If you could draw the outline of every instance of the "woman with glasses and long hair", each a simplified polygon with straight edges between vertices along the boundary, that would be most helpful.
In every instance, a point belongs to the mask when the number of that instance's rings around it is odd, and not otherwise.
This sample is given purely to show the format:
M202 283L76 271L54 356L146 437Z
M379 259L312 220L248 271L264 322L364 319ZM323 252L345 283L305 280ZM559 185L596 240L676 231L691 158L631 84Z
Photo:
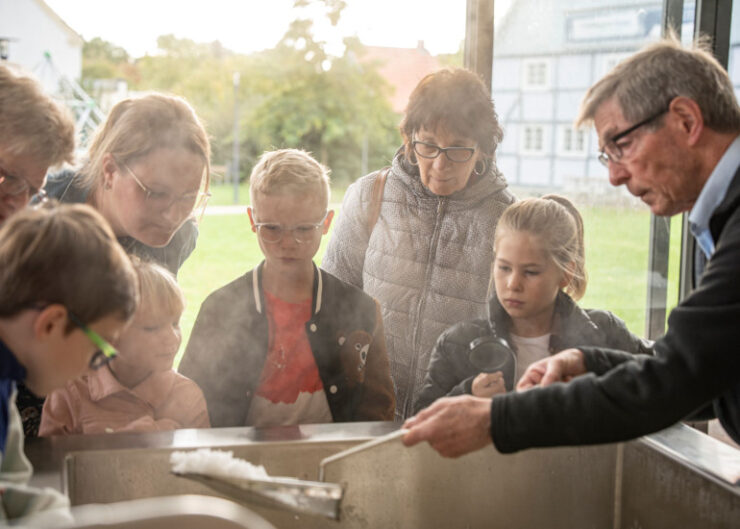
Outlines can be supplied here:
M431 352L438 336L449 326L463 320L485 317L493 235L499 217L514 198L507 190L507 183L495 165L495 151L503 136L489 91L477 75L464 69L445 69L424 77L411 94L400 128L404 144L395 155L390 168L371 173L350 185L321 267L340 278L363 289L381 303L388 350L396 393L396 419L412 415L414 402L423 384Z
M190 105L181 98L151 93L145 97L126 99L115 105L91 142L87 157L78 171L67 170L49 177L45 189L48 196L63 202L85 202L96 208L110 224L119 241L127 252L161 264L175 274L194 249L198 233L194 212L205 204L210 180L210 146L206 132Z
M194 212L206 203L210 178L210 145L205 129L188 103L181 98L151 93L143 97L123 100L114 106L92 140L86 159L78 170L68 169L48 177L44 190L47 196L64 203L86 203L94 207L108 222L126 252L160 264L175 274L194 249L198 233ZM18 404L27 437L37 436L43 402L24 388L19 388Z

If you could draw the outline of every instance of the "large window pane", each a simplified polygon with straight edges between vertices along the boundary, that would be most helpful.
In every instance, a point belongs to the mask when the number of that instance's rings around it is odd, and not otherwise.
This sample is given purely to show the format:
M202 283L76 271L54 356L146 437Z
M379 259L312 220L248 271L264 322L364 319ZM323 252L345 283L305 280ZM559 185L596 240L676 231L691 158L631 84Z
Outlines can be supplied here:
M622 2L595 0L568 2L531 0L513 2L504 10L499 2L496 6L493 78L493 97L505 131L505 138L498 153L498 164L518 197L537 196L553 192L569 196L582 212L585 225L586 263L591 281L581 306L611 310L625 320L634 333L643 334L645 330L650 214L647 208L623 189L609 185L607 170L597 161L598 140L593 130L575 130L573 123L586 90L620 61L647 43L660 37L662 28L662 2ZM680 232L672 230L672 262L675 269L680 249ZM693 7L686 6L684 23L692 24ZM674 294L667 304L676 304Z

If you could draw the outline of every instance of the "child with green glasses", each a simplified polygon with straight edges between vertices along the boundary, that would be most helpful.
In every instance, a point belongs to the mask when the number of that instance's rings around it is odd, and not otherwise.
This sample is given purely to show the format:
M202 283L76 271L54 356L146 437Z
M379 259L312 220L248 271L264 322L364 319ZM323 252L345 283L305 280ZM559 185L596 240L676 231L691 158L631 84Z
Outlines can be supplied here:
M106 355L113 355L114 351L106 343L116 338L135 311L138 296L136 277L131 263L104 219L87 205L67 205L54 208L29 209L17 213L6 222L0 231L0 491L0 522L67 505L66 498L53 491L34 489L26 486L33 469L23 453L23 436L20 417L15 406L16 385L22 382L37 395L45 395L81 374L90 366L100 362L97 352L102 344Z
M55 391L46 399L41 417L40 436L121 432L126 431L151 431L187 428L206 428L210 426L204 395L195 383L171 369L181 341L179 322L185 303L184 296L173 275L162 266L151 262L143 262L134 256L133 261L139 280L141 301L131 323L115 343L118 354L113 359L105 350L98 356L100 368L90 371L81 377L67 383L66 387Z
M392 420L395 401L379 306L369 295L316 267L313 259L331 223L333 211L328 210L329 179L325 168L305 152L293 148L264 153L254 168L250 180L251 205L248 217L265 258L262 264L211 294L202 305L180 367L180 372L194 379L204 391L212 424L217 427L236 426L269 426L335 422Z

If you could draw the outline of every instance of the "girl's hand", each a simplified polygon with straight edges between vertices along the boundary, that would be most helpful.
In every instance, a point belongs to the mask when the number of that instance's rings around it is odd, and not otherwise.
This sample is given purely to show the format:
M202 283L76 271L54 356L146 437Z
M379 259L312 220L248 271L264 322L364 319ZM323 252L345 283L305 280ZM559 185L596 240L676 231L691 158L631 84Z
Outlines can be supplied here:
M552 384L556 382L568 382L573 378L586 373L586 370L583 358L583 353L577 349L567 349L555 355L541 360L530 365L517 384L516 389L518 391L525 390L538 385L544 387Z
M500 370L493 373L481 373L476 376L472 384L472 395L477 397L490 398L495 395L506 392L503 374Z

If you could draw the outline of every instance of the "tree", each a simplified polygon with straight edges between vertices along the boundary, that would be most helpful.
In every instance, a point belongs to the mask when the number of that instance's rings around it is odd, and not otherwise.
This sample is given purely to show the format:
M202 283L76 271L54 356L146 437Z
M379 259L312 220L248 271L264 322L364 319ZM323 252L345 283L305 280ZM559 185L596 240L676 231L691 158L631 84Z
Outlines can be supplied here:
M90 67L86 72L86 78L120 76L127 80L131 89L161 91L182 96L192 104L211 136L213 164L226 165L231 157L234 101L233 74L239 72L241 80L239 87L240 156L242 177L246 176L259 155L266 150L282 147L302 148L311 152L324 164L332 168L333 181L346 183L361 175L363 148L367 145L368 167L386 166L399 143L397 128L399 117L391 110L388 96L390 89L374 68L356 61L361 44L355 39L346 39L342 57L331 57L325 50L325 43L314 39L312 21L298 18L292 22L287 32L275 48L250 55L237 54L223 47L219 42L199 43L169 35L158 37L159 54L131 61L125 51L100 39L91 40L87 56ZM345 5L344 0L295 0L296 8L314 4L324 6L329 19L335 23Z
M89 89L93 80L98 79L127 78L131 73L131 68L130 57L126 50L100 38L96 37L91 40L84 43L82 53L83 62L81 79L85 88Z
M399 142L396 126L399 117L391 110L388 96L390 88L372 67L360 64L355 58L361 44L355 39L345 39L345 54L341 57L328 57L321 44L312 37L310 20L297 20L292 23L288 31L276 48L265 53L267 62L273 65L268 78L272 86L250 121L248 135L262 135L263 142L280 147L297 147L312 151L322 164L332 167L334 181L348 182L360 175L363 145L369 145L368 159L371 166L381 166L388 162Z

